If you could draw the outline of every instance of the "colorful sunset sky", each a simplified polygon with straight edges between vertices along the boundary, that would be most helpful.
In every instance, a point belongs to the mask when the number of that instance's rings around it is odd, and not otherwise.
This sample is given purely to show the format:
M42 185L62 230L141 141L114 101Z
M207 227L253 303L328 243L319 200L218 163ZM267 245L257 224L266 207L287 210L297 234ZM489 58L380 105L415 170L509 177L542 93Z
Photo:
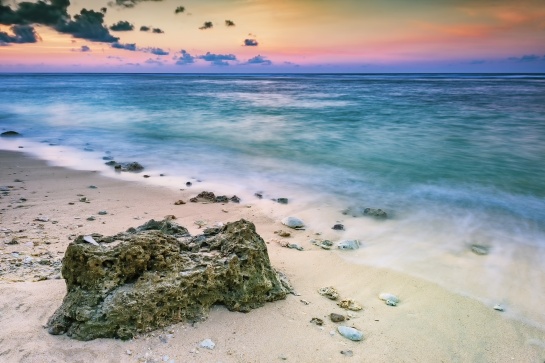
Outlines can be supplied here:
M0 0L0 72L233 72L257 73L290 72L339 72L362 73L387 72L545 72L545 1L541 0L221 0L57 0L27 2Z

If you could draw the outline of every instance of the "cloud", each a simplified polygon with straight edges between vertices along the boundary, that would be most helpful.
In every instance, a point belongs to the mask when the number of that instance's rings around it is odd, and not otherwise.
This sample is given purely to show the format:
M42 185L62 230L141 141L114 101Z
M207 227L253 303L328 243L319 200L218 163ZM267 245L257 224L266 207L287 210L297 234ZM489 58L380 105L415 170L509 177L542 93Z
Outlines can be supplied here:
M225 24L228 28L229 27L235 26L235 23L233 21L229 20L225 20Z
M110 26L110 30L115 31L130 31L134 30L134 25L130 23L127 21L120 21L114 24L115 25Z
M470 61L469 64L474 65L478 65L486 63L486 61L484 60L472 60L474 61Z
M508 60L518 62L532 62L540 60L545 60L545 56L543 57L541 57L535 54L531 54L527 55L524 55L520 57L512 57L508 58Z
M271 61L260 55L258 55L250 59L245 63L248 64L255 64L268 65L272 65L272 61Z
M147 32L151 30L151 28L147 26L141 26L140 28L140 32L141 31Z
M257 40L253 39L245 39L244 42L244 46L258 46L259 42L258 44Z
M202 30L213 28L213 23L209 21L208 21L204 23L202 27L198 28Z
M53 26L69 18L67 12L67 8L71 3L67 0L52 0L50 4L43 1L39 1L35 3L25 1L18 4L16 11L12 10L10 6L4 6L0 1L0 23L5 25L33 23L51 26Z
M159 34L163 34L164 32L162 29L158 28L153 28L152 32L155 33Z
M159 65L162 66L163 64L163 62L159 60L149 58L149 59L144 62L147 64Z
M136 45L135 43L123 44L116 42L114 43L112 43L111 47L117 49L122 49L131 51L135 51L137 50Z
M175 10L175 14L182 13L185 11L185 7L183 6L178 6Z
M182 65L193 64L195 59L195 57L191 56L187 51L183 50L180 52L181 56L177 58L176 65Z
M71 20L64 23L60 23L55 26L55 29L60 32L70 34L75 37L100 42L110 42L108 43L116 42L120 38L113 37L103 23L104 14L103 13L90 10L82 9L79 14L74 16L74 21Z
M131 8L135 7L138 3L150 1L157 2L163 1L161 0L114 0L116 1L111 1L107 4L112 7L117 6L125 8Z
M227 66L230 64L226 61L236 61L237 59L235 55L231 54L215 54L208 52L204 55L199 56L197 57L213 64L211 65L220 66Z
M4 32L0 32L0 41L3 45L7 45L7 43L35 43L38 41L39 37L33 27L29 25L24 25L14 24L10 29L13 35L9 35L8 33Z
M142 49L143 51L151 53L155 55L162 56L168 55L170 53L160 48L155 48L151 47L149 48Z
M89 47L86 45L82 45L80 51L83 52L89 52L91 51L90 47Z

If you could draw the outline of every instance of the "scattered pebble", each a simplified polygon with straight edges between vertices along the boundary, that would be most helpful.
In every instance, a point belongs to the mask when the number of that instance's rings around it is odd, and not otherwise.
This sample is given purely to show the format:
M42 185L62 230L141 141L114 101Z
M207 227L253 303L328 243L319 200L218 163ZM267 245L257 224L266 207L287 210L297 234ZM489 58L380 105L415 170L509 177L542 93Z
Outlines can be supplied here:
M211 350L215 348L215 343L210 339L206 339L202 341L199 346L202 348L210 349Z
M274 233L279 235L281 237L290 237L292 233L281 230L277 230L279 231L275 231Z
M187 203L182 200L179 200L175 202L174 205L182 205Z
M93 185L91 185L87 188L93 189L97 189L97 186Z
M309 305L311 303L309 301L302 299L299 301L305 305Z
M146 175L148 174L142 176L145 178L149 178L150 176L151 175Z
M355 301L351 299L344 299L338 303L338 306L344 309L346 309L354 311L359 311L363 309L363 308L360 304Z
M504 311L504 307L500 304L496 304L493 308L495 310L502 312Z
M257 192L253 195L255 196L260 199L264 198L263 197L263 194L261 192Z
M279 198L278 197L277 202L280 204L288 204L288 198Z
M332 300L334 300L338 299L339 295L339 294L335 288L330 286L328 287L324 287L319 289L318 292L319 294L328 298Z
M49 221L49 218L48 217L40 216L34 219L36 220L34 221L47 222Z
M319 326L322 326L324 322L323 321L322 319L314 317L310 321L310 323L313 323Z
M92 216L91 216L87 218L88 221L92 221L96 220L96 217Z
M126 350L126 354L128 355L132 355L132 351L130 350Z
M471 251L478 255L487 255L489 252L490 248L486 246L477 244L472 244L471 247Z
M341 322L346 320L345 316L340 314L335 313L331 313L330 316L331 321L334 322Z
M340 334L344 337L353 341L361 341L363 338L363 333L360 331L354 328L346 326L340 325L337 329Z
M288 227L295 229L303 228L304 226L304 222L300 219L296 217L284 217L281 222Z
M322 249L329 250L332 248L333 244L334 243L329 240L320 240L314 239L310 241L310 242L315 245L322 248Z
M337 247L338 249L347 250L354 250L359 249L359 248L361 244L359 240L343 240L337 243Z
M102 210L97 213L100 215L106 215L109 213L107 211L103 210Z
M188 187L192 186L192 183L190 182L186 182L186 186Z
M342 224L336 224L331 228L334 230L345 230L344 225Z
M400 300L397 296L390 293L381 293L380 295L379 293L379 298L384 301L385 301L386 304L390 306L397 306L397 305L400 301Z

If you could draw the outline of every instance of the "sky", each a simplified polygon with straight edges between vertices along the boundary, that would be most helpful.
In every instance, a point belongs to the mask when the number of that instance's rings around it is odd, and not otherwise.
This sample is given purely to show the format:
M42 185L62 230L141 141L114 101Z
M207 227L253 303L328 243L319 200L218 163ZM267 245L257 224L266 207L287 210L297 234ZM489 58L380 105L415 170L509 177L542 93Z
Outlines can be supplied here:
M259 0L64 0L30 1L0 0L0 72L158 72L203 73L271 73L280 72L301 73L449 72L545 72L545 0Z

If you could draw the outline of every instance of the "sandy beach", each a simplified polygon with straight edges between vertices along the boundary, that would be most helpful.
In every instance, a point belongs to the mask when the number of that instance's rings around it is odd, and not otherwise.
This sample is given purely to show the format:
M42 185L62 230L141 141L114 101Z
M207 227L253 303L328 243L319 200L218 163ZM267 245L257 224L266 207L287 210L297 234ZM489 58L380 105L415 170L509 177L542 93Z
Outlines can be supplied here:
M290 230L291 237L279 237L274 231L289 230L276 218L282 205L274 205L275 213L268 214L245 199L240 203L190 203L175 205L177 199L187 201L201 191L195 186L176 189L120 178L102 176L98 172L74 170L49 165L19 152L0 151L0 252L0 362L13 362L318 362L545 362L545 331L520 321L468 297L455 294L435 284L390 270L354 264L343 258L351 251L323 250L309 242L319 230ZM111 235L142 224L150 219L161 219L174 214L177 223L187 228L193 236L201 231L195 221L204 220L210 225L245 219L254 223L258 232L266 242L272 265L287 275L298 294L246 313L231 312L221 306L215 306L206 320L195 324L181 323L125 341L104 338L82 343L64 336L51 336L43 326L61 303L66 289L60 271L62 256L71 240L80 235L95 233ZM318 294L317 289L333 285L344 298L353 299L364 306L360 312L344 311L332 301ZM364 341L353 342L336 333L337 324L328 319L331 312L350 317L346 324L363 331ZM382 292L394 293L402 300L396 307L388 306L377 297ZM209 338L217 344L213 350L199 348L199 342ZM281 239L303 246L303 251L281 247ZM324 319L322 327L310 322L312 318Z

